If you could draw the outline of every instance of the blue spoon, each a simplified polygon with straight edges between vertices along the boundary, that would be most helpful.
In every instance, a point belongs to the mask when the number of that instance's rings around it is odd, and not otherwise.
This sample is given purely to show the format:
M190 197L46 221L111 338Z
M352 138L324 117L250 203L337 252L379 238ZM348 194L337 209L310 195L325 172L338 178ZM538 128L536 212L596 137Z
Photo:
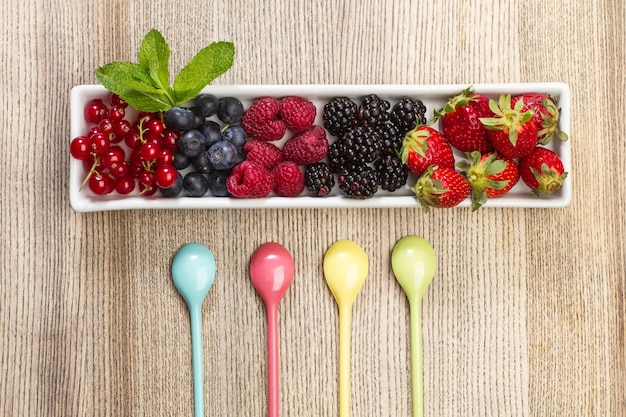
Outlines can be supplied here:
M193 379L195 417L204 417L204 387L201 313L203 300L214 281L216 270L214 255L209 249L199 243L187 243L175 255L172 264L172 273L174 285L185 300L190 311L192 344Z

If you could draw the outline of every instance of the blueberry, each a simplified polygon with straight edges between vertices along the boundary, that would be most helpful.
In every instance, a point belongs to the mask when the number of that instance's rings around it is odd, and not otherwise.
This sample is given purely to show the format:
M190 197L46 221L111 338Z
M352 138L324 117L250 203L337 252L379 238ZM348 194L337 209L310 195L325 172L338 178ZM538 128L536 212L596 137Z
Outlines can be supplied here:
M185 155L191 158L193 158L197 156L206 149L206 145L207 141L206 137L198 130L193 129L183 133L180 137L178 143L178 149Z
M208 151L202 151L199 155L192 159L192 163L196 171L204 174L209 173L212 169L212 164L211 164Z
M214 196L219 197L227 197L231 196L227 189L226 185L226 181L230 173L230 170L218 170L210 172L208 178L211 191Z
M190 158L184 154L178 149L173 149L174 159L172 165L178 170L183 170L187 168L190 164L191 162L191 158Z
M219 119L223 122L227 124L232 124L237 123L241 120L243 116L244 110L243 104L237 98L231 97L224 97L219 99L218 104L217 115Z
M187 131L193 129L195 122L195 117L193 113L190 109L181 107L174 107L166 111L165 116L165 122L166 126L176 129L180 131Z
M182 176L179 171L176 183L171 187L170 188L164 189L160 188L160 190L163 196L169 198L177 197L179 195L183 188L183 176Z
M192 109L192 111L194 115L194 124L193 128L196 129L197 129L204 123L205 119L205 117L198 114L194 111Z
M222 134L220 125L214 121L208 120L201 125L198 129L207 139L207 147L209 147L215 143L222 140Z
M222 138L227 141L231 142L238 150L241 150L247 139L246 134L243 128L239 125L228 125L222 133Z
M213 95L209 94L201 94L196 97L194 106L196 113L204 117L210 117L216 114L218 106L218 102L217 98Z
M202 174L197 172L189 172L184 178L183 183L183 187L190 197L201 197L208 191L209 187L209 182L207 178Z
M224 170L232 168L237 163L239 155L237 150L233 144L227 141L220 141L210 147L207 152L210 161L214 169L219 170Z

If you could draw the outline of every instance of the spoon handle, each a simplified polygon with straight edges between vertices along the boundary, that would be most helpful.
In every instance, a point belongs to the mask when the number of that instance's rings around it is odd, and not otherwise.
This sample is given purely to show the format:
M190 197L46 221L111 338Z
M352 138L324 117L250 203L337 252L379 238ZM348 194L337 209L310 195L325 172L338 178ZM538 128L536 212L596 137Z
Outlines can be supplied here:
M350 358L351 354L351 306L342 306L339 311L339 399L339 417L349 417L350 413L351 385L350 378L351 362Z
M278 306L273 303L266 304L267 316L267 327L268 375L268 417L279 417L279 348L277 314Z
M190 305L191 330L192 342L193 385L194 393L194 407L195 417L204 417L204 388L203 359L202 336L201 311L201 306L195 305Z
M423 370L423 354L422 317L422 301L420 296L416 296L410 302L411 348L412 390L413 417L424 417L424 393Z

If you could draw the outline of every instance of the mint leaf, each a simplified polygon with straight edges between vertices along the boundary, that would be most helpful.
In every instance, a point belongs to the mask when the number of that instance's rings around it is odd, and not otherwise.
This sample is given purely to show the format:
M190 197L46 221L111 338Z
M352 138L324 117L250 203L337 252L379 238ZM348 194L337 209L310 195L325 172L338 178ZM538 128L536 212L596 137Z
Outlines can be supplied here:
M149 74L147 69L138 64L123 62L114 62L104 65L96 70L96 76L105 88L118 95L131 106L136 109L149 112L160 111L171 108L172 104L170 99L165 93L163 89L155 85Z
M175 80L173 86L177 103L182 104L192 99L208 84L231 68L233 63L235 50L232 42L215 42L199 51L185 67L180 71Z
M168 64L170 56L170 49L166 41L159 31L152 29L146 35L142 41L138 54L139 64L149 70L149 74L157 86L171 93L169 77L169 68Z

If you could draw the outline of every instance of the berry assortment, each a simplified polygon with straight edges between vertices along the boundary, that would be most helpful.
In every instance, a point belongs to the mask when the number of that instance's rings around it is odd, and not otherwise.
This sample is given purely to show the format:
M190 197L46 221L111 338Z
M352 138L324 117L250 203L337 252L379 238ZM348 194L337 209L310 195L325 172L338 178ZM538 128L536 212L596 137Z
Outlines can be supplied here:
M556 101L548 95L533 93L500 96L495 100L474 92L469 88L452 97L440 108L431 108L433 117L427 122L428 108L419 97L388 98L370 93L357 99L339 95L328 98L321 106L303 96L289 95L281 97L261 96L251 100L200 94L184 106L175 106L166 111L147 112L134 110L116 94L90 100L83 110L83 119L90 127L84 134L74 137L70 144L70 156L83 162L85 174L81 187L96 195L132 195L136 196L261 198L273 195L282 197L342 195L352 199L368 199L379 193L390 195L398 190L410 190L425 210L431 207L453 207L470 197L473 211L482 206L487 200L504 196L519 182L528 186L530 195L545 196L560 190L567 175L559 155L546 147L554 137L566 141L567 135L559 129L559 111Z

